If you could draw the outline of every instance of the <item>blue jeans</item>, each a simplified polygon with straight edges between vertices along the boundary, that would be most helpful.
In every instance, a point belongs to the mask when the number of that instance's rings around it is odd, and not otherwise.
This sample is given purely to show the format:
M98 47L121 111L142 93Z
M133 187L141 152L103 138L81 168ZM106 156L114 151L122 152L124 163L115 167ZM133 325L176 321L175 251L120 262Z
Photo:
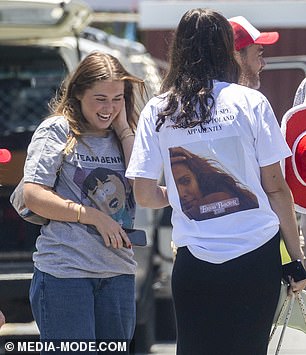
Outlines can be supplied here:
M121 275L114 277L102 279L94 278L56 278L35 268L30 290L30 301L33 315L40 331L40 336L42 340L49 340L53 339L60 340L64 339L85 340L104 340L109 339L130 341L133 337L135 326L136 314L135 297L135 275Z

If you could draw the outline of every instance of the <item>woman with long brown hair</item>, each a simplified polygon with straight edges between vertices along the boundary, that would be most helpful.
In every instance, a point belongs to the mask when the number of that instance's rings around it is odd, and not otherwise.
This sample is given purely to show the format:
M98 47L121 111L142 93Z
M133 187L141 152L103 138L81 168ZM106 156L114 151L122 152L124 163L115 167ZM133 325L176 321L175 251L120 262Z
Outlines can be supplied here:
M24 196L27 207L34 212L50 220L47 225L43 225L36 243L37 250L33 255L35 269L30 291L30 298L33 314L39 328L41 340L81 339L90 341L114 339L126 341L124 353L128 353L128 344L133 335L135 324L135 272L136 266L130 241L124 229L132 227L135 211L132 188L129 181L124 177L126 165L129 161L134 139L134 132L138 117L135 105L135 94L138 89L140 95L144 88L143 81L127 72L116 58L108 54L93 52L82 60L73 74L65 82L59 95L52 103L52 115L42 122L35 132L29 146L24 171ZM88 176L96 176L102 169L108 172L106 181L89 184ZM116 213L120 207L121 214Z
M283 138L277 121L268 101L260 92L238 85L239 67L235 60L233 32L230 23L219 13L210 9L191 9L183 15L175 33L170 54L170 65L163 84L161 95L150 100L142 112L137 129L133 151L127 171L126 176L134 179L135 200L144 207L161 208L170 204L172 208L173 240L178 248L172 275L172 288L177 324L177 355L265 355L274 314L279 298L281 275L281 264L279 242L279 228L281 228L287 248L292 259L305 259L300 247L291 194L280 169L279 161L291 154ZM291 286L294 292L306 287L306 280L297 282L292 281ZM165 186L159 184L162 172L165 179Z

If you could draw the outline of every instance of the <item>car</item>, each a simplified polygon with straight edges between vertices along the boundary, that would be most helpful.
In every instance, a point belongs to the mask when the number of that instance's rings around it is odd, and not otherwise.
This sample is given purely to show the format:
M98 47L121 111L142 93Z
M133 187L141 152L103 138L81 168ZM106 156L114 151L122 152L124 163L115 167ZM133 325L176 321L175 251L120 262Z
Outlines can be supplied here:
M18 336L19 328L16 324L23 323L29 335L37 337L38 331L33 321L28 298L28 291L33 271L32 254L35 249L35 241L39 231L39 226L26 222L19 217L10 204L9 198L15 187L23 176L23 168L27 147L34 131L44 117L49 113L48 104L50 100L56 93L66 75L70 73L86 55L95 50L108 53L118 58L127 70L145 80L149 98L159 90L160 76L158 67L141 43L122 39L90 26L92 11L85 3L77 0L56 0L36 1L12 0L0 2L0 145L10 150L12 154L11 162L1 167L0 208L0 308L6 316L8 325L1 330L0 334L12 335ZM138 264L136 279L137 320L135 335L131 345L131 353L148 352L155 339L155 306L153 285L155 276L154 259L154 237L153 210L138 208L136 214L136 227L146 230L148 245L144 247L135 247L135 257Z

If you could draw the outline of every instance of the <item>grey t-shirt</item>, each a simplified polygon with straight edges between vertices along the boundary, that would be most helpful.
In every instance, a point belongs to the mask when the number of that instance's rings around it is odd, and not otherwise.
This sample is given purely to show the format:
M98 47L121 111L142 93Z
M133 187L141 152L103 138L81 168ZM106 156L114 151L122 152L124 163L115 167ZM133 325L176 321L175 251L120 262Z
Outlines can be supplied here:
M107 137L95 136L82 136L69 156L63 154L69 132L69 126L67 120L59 115L47 119L40 124L33 136L30 144L24 170L24 181L37 183L52 187L56 184L55 190L59 195L72 201L97 208L106 213L125 227L132 227L135 214L135 203L130 185L124 175L125 169L123 154L114 133L110 132ZM127 248L117 249L110 247L105 247L103 239L93 226L76 223L56 221L52 220L46 225L42 226L40 234L37 239L36 246L37 250L33 255L34 265L40 270L60 278L94 277L101 278L110 277L120 274L135 274L136 262L133 257L133 251ZM61 168L58 180L56 175L60 166Z

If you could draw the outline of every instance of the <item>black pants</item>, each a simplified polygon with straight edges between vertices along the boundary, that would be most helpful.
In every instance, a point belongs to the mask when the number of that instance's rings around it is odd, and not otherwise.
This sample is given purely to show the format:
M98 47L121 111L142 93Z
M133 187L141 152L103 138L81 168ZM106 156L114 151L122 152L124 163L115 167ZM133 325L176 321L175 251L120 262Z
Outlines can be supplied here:
M236 259L220 264L214 264L202 261L194 257L189 251L187 247L179 248L172 274L172 288L177 324L177 355L266 355L267 351L269 334L271 329L274 313L277 305L280 289L281 272L280 243L279 233L274 238L261 247Z

